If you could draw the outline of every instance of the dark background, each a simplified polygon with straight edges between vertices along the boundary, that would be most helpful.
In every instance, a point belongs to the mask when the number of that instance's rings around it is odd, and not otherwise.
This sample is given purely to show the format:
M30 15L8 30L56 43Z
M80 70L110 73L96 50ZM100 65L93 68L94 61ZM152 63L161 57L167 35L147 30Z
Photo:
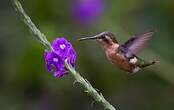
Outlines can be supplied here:
M44 34L48 37L49 41L53 40L57 37L66 37L74 46L78 54L77 65L77 70L86 78L91 82L94 87L100 90L108 101L112 104L119 110L174 110L174 36L174 1L170 0L107 0L105 3L105 10L100 18L97 22L87 25L79 25L72 17L70 13L71 7L73 0L21 0L22 5L34 22ZM91 107L92 99L86 95L78 85L73 86L73 81L72 76L68 75L60 79L56 78L46 70L43 57L44 51L44 47L37 42L37 41L29 31L27 26L23 24L12 7L10 0L0 0L0 110L83 110L98 110L102 109L100 105L96 104ZM80 37L94 35L103 31L110 31L116 34L117 38L120 42L124 42L133 35L151 29L155 29L157 30L147 49L139 55L146 60L156 59L160 60L160 64L149 67L141 71L134 75L130 75L111 64L107 61L101 48L95 41L87 42L78 42L76 39Z

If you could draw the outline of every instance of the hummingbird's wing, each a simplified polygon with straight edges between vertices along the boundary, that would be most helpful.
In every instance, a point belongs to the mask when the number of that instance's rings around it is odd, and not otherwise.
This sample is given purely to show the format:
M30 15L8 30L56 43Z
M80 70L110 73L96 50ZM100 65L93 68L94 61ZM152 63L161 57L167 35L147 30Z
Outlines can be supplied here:
M148 42L153 34L154 34L154 31L151 30L151 31L146 32L142 34L136 35L128 40L125 44L121 45L121 48L120 49L124 52L126 56L130 58L131 57L133 56L131 55L135 55L140 52L147 46Z

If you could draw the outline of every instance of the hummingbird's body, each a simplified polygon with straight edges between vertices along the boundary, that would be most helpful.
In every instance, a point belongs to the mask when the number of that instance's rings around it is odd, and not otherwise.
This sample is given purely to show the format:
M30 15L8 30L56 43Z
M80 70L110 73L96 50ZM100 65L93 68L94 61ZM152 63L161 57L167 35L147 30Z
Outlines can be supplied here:
M107 59L113 64L117 65L117 66L126 71L131 72L134 70L135 66L133 64L129 63L128 59L126 58L125 57L125 56L117 51L119 46L118 44L114 44L112 45L108 48L104 48Z
M149 32L144 33L137 36L133 37L130 39L124 44L120 45L114 37L114 35L113 34L108 32L104 32L100 34L93 37L89 37L78 39L80 40L95 39L101 44L104 49L107 59L113 64L117 65L120 68L126 71L131 73L135 73L139 71L139 70L143 68L151 65L156 63L158 61L147 62L137 57L136 54L143 50L150 39L154 32L153 31L149 31Z

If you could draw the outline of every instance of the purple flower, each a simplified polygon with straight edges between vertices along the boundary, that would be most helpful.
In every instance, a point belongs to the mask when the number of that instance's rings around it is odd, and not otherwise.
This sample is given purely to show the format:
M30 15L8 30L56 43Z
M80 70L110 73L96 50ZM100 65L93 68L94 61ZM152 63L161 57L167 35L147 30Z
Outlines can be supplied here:
M70 65L71 63L72 67L75 67L76 53L70 42L69 42L64 38L58 38L53 41L52 46L53 50L51 51L46 51L45 54L45 59L47 68L49 72L53 72L55 77L61 77L66 74L67 74L68 71L67 70L65 66L65 60L67 59Z
M102 14L104 10L104 0L76 0L76 1L72 6L72 13L76 20L77 21L82 24L90 24L99 19L97 18Z

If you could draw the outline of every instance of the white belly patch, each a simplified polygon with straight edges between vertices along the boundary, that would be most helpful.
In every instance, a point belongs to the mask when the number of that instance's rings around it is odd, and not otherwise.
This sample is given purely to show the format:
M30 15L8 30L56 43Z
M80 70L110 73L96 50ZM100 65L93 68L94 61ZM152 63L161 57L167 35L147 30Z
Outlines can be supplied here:
M137 60L137 58L135 57L132 58L128 61L133 64L136 64Z

